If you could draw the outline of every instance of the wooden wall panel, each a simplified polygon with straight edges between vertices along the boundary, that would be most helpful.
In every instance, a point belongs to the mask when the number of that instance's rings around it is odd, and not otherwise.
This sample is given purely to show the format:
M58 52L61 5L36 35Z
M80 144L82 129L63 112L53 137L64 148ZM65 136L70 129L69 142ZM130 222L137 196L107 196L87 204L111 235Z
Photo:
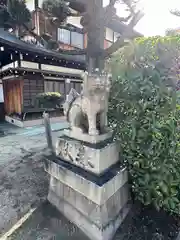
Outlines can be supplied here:
M80 82L71 81L70 83L65 83L65 81L52 80L48 80L48 79L44 82L45 86L45 92L59 92L63 95L66 96L69 92L72 89L70 88L74 88L78 93L81 93L82 87L82 83Z
M58 92L62 94L63 96L65 92L65 83L64 81L60 81L46 80L45 83L45 92Z
M30 108L34 107L34 101L37 95L37 94L45 92L44 91L44 80L42 79L32 79L32 76L30 76L24 79L23 98L23 107L26 108Z
M73 88L79 93L81 93L82 89L82 84L83 83L79 82L72 81L70 84L70 89Z
M9 114L16 113L21 114L22 112L23 96L22 98L23 92L23 80L5 80L7 81L3 81L4 95L4 100L5 110L6 114L11 115Z
M84 48L87 48L87 34L85 32L84 37Z

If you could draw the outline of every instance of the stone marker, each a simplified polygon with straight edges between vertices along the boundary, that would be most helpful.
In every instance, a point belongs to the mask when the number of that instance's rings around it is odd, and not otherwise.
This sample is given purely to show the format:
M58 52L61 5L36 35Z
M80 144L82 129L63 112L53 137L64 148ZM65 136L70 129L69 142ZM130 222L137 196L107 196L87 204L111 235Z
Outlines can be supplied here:
M48 200L71 221L77 225L91 240L108 240L112 239L116 231L126 216L130 208L129 203L128 176L126 168L122 166L119 160L119 152L118 145L112 140L112 132L107 126L108 97L110 88L110 76L106 75L100 75L96 74L89 76L85 73L84 78L82 94L78 94L72 89L64 106L65 115L70 124L70 130L64 130L64 135L57 140L56 149L56 155L50 159L46 160L45 165L45 169L50 175L50 182Z

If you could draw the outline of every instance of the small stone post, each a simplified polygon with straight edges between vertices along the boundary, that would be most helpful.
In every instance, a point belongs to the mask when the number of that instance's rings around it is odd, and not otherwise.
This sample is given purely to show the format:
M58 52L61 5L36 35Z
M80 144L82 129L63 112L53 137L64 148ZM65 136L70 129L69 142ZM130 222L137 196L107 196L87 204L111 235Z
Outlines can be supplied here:
M44 122L45 129L47 142L48 146L48 147L53 153L53 151L52 136L50 122L49 114L44 112L43 114Z

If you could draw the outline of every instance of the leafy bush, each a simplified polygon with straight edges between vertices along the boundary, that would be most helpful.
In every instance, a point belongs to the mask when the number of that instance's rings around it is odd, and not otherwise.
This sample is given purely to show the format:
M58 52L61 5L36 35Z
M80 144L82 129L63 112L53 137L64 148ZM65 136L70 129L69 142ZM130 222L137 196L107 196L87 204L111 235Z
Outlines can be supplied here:
M63 99L63 98L60 93L56 92L44 92L46 93L41 93L37 95L35 100L35 104L37 107L46 108L59 108L62 103Z
M119 142L121 149L123 160L128 166L131 180L134 197L146 205L151 203L158 209L163 208L169 211L179 213L180 209L180 138L178 122L180 114L180 108L178 96L174 90L174 84L178 77L177 72L173 70L175 56L166 63L165 59L172 54L165 51L159 54L158 49L163 49L163 43L160 47L158 40L153 46L154 52L149 51L148 46L143 44L154 40L153 38L142 41L138 39L135 44L127 47L113 57L111 64L113 83L110 96L109 113L109 120L110 124L115 130L115 137ZM170 43L165 42L164 47L171 49Z
M69 7L67 3L63 0L59 1L60 0L45 0L44 2L43 0L43 4L42 7L45 12L49 14L50 17L54 16L54 17L58 18L60 23L63 23L66 19L69 15L70 17L71 12Z

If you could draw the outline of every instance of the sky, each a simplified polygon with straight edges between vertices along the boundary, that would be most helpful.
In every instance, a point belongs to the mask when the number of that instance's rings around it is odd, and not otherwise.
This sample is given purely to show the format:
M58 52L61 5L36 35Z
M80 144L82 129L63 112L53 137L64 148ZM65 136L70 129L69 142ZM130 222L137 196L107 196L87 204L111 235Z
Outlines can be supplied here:
M175 9L179 9L180 11L180 1L178 0L143 0L142 2L142 6L144 9L145 16L143 18L138 24L135 29L142 33L146 36L153 35L164 35L166 29L171 28L180 28L180 17L173 16L170 12L170 10Z
M137 25L135 29L141 33L146 36L159 35L164 35L165 31L166 30L170 28L180 28L180 17L176 17L171 14L169 10L175 9L179 9L180 11L180 0L139 0L140 2L138 6L138 8L143 9L143 11L145 15ZM116 4L117 12L117 14L121 15L124 14L124 10L122 10L122 5L118 4ZM25 0L27 1L27 5L31 8L30 6L34 6L34 0ZM109 0L103 0L104 6L108 5ZM44 0L39 0L40 4L40 6L43 1Z
M146 36L159 35L164 35L166 29L173 28L180 28L180 17L176 17L172 15L169 11L173 9L179 9L180 11L180 0L140 0L139 6L138 7L143 10L143 11L145 15L137 25L135 29L141 33ZM121 4L116 4L117 11L117 15L118 14L122 16L122 6L119 5ZM104 0L104 5L106 5L107 4L109 0Z

